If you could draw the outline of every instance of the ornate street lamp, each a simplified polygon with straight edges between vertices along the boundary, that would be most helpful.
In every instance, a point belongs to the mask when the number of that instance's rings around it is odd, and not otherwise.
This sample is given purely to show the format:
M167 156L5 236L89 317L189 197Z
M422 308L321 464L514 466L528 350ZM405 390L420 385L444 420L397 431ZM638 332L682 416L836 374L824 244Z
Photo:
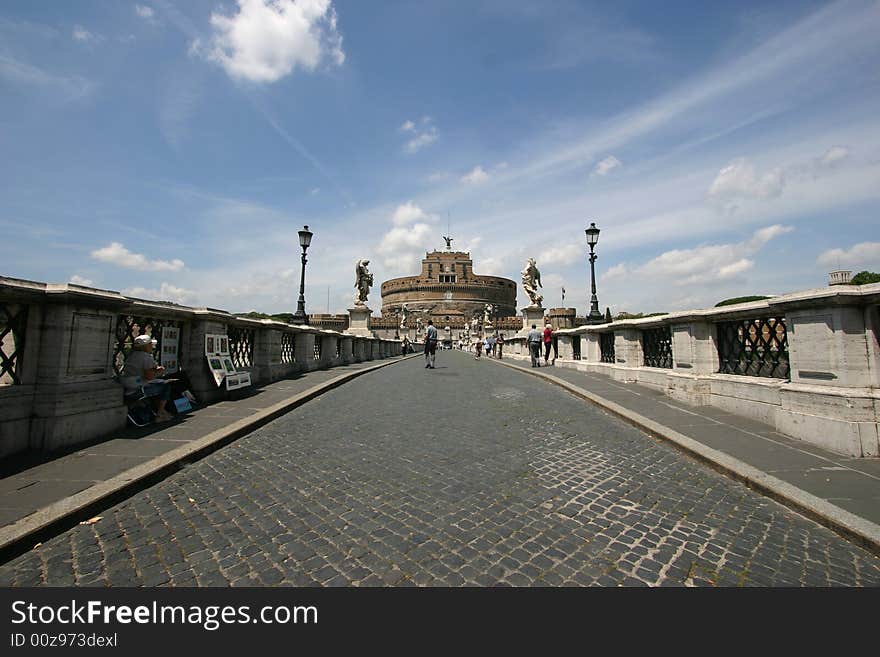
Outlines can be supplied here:
M600 231L592 221L590 227L585 230L587 241L590 248L590 254L589 259L591 267L591 308L587 319L589 324L595 324L604 323L604 318L599 310L596 292L595 271L594 263L597 257L594 252L594 248L598 241Z
M309 319L305 311L304 287L305 271L307 260L306 255L306 251L310 244L313 233L308 230L308 226L306 224L303 229L298 232L300 245L302 249L302 259L301 282L297 310L293 316L292 323L297 324L307 324Z

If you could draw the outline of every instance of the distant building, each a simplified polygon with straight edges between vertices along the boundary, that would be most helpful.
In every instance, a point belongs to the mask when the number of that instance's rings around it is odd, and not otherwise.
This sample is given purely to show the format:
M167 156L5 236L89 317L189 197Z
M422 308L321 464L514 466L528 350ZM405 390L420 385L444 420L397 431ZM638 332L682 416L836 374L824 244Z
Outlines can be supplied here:
M323 314L315 313L309 315L309 325L317 328L333 330L341 332L348 328L349 318L349 314Z
M849 285L852 279L852 271L846 270L837 270L829 273L829 285Z
M381 284L382 307L381 311L383 318L398 316L404 304L412 315L408 321L413 326L417 317L425 324L429 318L439 327L449 326L451 330L460 329L475 316L482 318L486 304L493 304L493 318L513 317L517 314L516 305L517 290L515 281L503 277L479 275L474 272L474 265L469 253L449 249L427 253L421 264L421 272L417 275L390 279Z

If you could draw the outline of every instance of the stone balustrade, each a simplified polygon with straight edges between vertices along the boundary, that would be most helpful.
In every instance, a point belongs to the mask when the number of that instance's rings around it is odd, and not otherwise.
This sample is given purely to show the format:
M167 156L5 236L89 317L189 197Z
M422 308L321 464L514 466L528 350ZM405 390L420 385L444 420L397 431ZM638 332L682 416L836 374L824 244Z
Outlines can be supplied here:
M68 284L50 284L0 277L0 458L30 449L50 451L92 440L124 427L127 415L122 388L115 378L123 363L126 350L134 336L146 332L159 339L162 327L179 327L179 364L191 382L191 389L201 403L221 400L229 393L217 386L205 360L205 335L228 334L231 357L238 371L249 371L254 385L269 383L299 372L400 355L400 341L356 336L311 327L237 317L225 311L130 298L115 292Z
M555 365L604 374L624 383L632 382L658 389L676 399L697 405L709 405L770 424L779 432L848 456L873 457L880 455L880 346L880 284L857 286L837 286L789 294L755 302L710 309L677 312L666 315L556 331L559 356ZM505 357L530 358L523 336L509 338L504 351Z

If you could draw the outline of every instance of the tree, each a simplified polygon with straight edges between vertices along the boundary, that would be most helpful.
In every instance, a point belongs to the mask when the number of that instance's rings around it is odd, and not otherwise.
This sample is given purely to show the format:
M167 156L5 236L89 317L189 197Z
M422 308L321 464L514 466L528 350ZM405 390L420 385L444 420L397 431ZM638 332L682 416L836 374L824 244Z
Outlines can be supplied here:
M638 319L657 316L661 316L669 314L665 312L643 313L637 313L619 312L615 318L615 320Z
M865 271L860 271L852 279L850 283L852 285L862 285L880 282L880 273Z
M612 321L612 317L610 309L610 307L606 307L605 320L606 323L611 323Z
M715 307L719 307L755 301L768 299L772 297L766 296L754 295L756 296L749 296L737 297L724 300L717 303Z
M235 316L253 319L271 319L277 321L284 322L289 324L292 323L293 317L293 313L288 313L268 314L255 311L251 311L247 313L236 313Z

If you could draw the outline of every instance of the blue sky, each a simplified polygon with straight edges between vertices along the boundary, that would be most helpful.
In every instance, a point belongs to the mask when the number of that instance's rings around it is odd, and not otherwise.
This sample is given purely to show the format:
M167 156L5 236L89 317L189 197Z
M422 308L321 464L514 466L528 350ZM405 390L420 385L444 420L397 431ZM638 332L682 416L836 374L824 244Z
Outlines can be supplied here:
M299 285L298 230L307 223L315 234L307 274L307 312L326 312L342 312L353 303L355 261L368 257L376 282L368 304L379 313L379 280L417 272L424 251L442 247L448 220L456 247L471 251L478 272L518 278L528 256L541 268L546 306L558 306L563 285L567 304L588 311L589 276L584 229L594 220L601 229L597 266L600 306L633 312L707 307L729 296L781 293L824 286L832 268L880 270L880 5L876 2L527 2L505 1L363 2L358 0L13 1L0 4L0 177L1 275L51 282L74 281L135 296L238 311L294 311Z

